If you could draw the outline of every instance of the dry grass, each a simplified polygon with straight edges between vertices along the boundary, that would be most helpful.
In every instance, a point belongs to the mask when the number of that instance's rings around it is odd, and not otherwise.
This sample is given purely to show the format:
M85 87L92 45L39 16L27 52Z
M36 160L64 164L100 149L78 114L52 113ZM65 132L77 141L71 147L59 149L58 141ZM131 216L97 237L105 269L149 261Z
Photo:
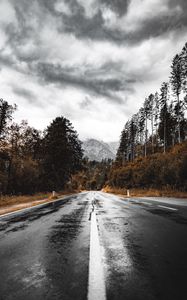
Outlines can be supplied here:
M130 192L130 197L170 197L183 198L187 198L187 192L183 192L170 189L166 189L168 188L160 190L156 189L131 189ZM104 188L103 191L107 193L113 193L119 195L126 196L127 198L127 189L123 188L113 188L108 186Z
M35 195L29 196L30 195L20 196L1 196L0 199L0 215L26 208L34 206L45 203L51 202L59 198L61 198L65 195L69 195L75 193L76 191L71 192L63 191L55 194L57 195L53 196L52 193L39 193Z
M13 205L27 203L35 201L44 200L49 200L49 198L51 195L51 193L40 193L35 195L29 196L31 195L15 196L1 196L0 199L0 207L10 206Z

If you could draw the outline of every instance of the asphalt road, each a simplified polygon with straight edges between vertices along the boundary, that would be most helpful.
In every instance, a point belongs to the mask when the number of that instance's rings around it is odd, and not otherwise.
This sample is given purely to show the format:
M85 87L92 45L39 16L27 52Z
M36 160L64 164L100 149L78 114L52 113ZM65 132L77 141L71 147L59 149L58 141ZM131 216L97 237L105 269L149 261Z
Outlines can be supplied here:
M0 300L60 299L65 300L73 299L90 300L150 300L159 299L180 300L187 299L187 200L161 198L125 199L109 194L98 192L89 192L67 197L52 204L48 204L5 216L0 218Z

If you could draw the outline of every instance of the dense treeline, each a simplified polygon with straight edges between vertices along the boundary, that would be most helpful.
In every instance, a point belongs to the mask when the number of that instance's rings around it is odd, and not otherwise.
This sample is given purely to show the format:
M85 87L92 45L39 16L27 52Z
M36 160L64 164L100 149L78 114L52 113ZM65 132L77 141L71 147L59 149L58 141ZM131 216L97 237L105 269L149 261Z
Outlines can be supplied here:
M71 187L75 190L100 190L102 189L109 178L109 175L112 164L112 160L110 159L104 160L100 162L94 161L89 161L87 158L83 159L82 170L76 174L72 176Z
M171 74L168 82L163 82L159 92L150 94L145 100L142 107L139 110L125 125L121 135L120 144L117 154L116 160L120 166L129 161L134 161L135 158L162 151L165 153L167 149L173 146L177 143L181 143L186 139L187 133L187 120L185 117L185 112L187 108L187 42L180 54L177 54L173 59L171 67Z
M113 188L124 188L128 189L130 188L145 189L152 188L159 189L163 189L167 188L173 190L187 191L187 142L184 142L179 145L176 145L165 155L158 153L147 156L147 158L143 157L136 158L133 162L130 162L125 165L119 167L113 166L110 171L109 178L107 185Z
M0 98L0 194L29 194L41 191L62 190L67 183L75 172L81 168L82 156L83 154L80 141L79 141L77 133L74 129L70 121L63 117L57 117L47 128L43 133L34 128L29 126L27 122L23 121L19 124L13 122L13 114L17 107L12 105Z
M187 137L187 121L186 117L187 101L187 42L181 52L174 57L171 66L171 74L168 82L163 82L159 92L150 94L144 101L143 105L139 110L125 125L121 134L120 143L116 157L116 161L111 170L109 178L108 184L114 187L132 187L145 188L152 187L161 188L167 186L178 189L187 190L187 143L185 142Z

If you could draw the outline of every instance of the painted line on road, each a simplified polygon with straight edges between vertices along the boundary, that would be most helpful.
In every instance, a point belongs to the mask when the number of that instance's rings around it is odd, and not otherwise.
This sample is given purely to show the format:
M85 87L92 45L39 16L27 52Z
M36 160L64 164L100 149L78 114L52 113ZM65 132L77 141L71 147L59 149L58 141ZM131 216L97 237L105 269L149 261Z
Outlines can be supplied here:
M178 209L165 206L159 205L158 206L158 207L170 210L175 211L179 210Z
M93 209L91 216L91 223L90 244L90 252L89 267L89 271L88 292L88 300L106 300L106 291L104 275L104 270L102 262L101 249L99 241L99 236L95 211Z

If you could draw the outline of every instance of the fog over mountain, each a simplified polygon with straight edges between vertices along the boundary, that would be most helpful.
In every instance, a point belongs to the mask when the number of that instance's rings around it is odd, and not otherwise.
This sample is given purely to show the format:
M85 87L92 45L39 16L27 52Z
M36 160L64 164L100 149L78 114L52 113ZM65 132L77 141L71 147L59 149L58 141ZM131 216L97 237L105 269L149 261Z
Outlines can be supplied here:
M101 161L105 159L115 159L116 154L118 145L118 142L105 143L105 142L94 139L87 139L87 140L83 142L83 144L84 156L91 160Z

